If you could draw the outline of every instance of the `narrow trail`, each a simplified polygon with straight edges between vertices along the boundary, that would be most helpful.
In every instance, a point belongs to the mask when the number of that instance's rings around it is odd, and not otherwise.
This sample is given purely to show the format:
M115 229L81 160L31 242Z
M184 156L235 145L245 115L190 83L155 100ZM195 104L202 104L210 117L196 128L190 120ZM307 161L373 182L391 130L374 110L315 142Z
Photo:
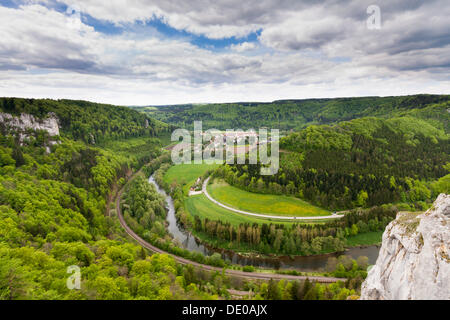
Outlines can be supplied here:
M211 177L208 177L204 182L202 186L202 191L209 200L217 205L222 207L228 210L241 214L258 217L272 219L296 220L308 220L331 219L336 219L344 217L344 215L339 215L337 214L325 216L310 216L306 217L290 216L275 216L249 212L233 208L222 203L214 199L207 191L207 185Z
M215 267L198 263L175 255L165 251L147 242L134 232L126 223L122 214L120 206L121 198L126 186L135 178L140 171L137 171L129 180L126 185L121 188L116 197L116 212L121 225L127 234L139 243L143 247L155 253L167 254L174 258L179 263L186 265L192 265L198 268L209 271L214 271L223 272L222 268ZM275 279L298 280L306 280L307 278L312 281L323 283L331 283L339 281L344 281L347 279L340 278L316 276L300 276L269 273L247 272L237 270L225 269L225 275L233 277L248 279L257 279L266 280Z

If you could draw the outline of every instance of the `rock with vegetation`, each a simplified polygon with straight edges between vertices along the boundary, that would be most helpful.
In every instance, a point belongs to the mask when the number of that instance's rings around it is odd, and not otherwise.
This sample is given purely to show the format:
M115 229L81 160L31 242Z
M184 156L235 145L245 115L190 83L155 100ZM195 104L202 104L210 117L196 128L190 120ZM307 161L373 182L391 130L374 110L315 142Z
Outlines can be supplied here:
M21 131L25 131L29 129L34 130L42 130L47 131L50 136L54 136L59 135L59 128L58 119L53 113L49 113L45 119L38 119L33 116L29 114L23 113L18 117L12 115L7 113L0 112L0 122L6 127L10 129L15 131L19 130Z
M384 232L382 245L376 265L371 269L361 289L361 299L390 299L398 300L409 299L415 300L436 299L450 300L450 195L441 194L436 200L431 208L423 214L399 213L396 219L389 224Z

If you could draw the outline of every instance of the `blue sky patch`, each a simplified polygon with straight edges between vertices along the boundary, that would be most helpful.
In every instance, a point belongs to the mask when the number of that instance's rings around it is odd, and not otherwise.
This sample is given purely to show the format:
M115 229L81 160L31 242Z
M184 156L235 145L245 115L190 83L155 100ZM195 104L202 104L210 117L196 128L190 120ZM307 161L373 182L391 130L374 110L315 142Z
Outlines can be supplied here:
M20 1L10 0L4 0L1 2L1 6L9 8L18 8L21 4L21 2Z
M159 18L154 17L144 22L138 21L131 23L117 24L104 20L97 19L81 11L80 16L83 23L92 27L98 32L109 35L115 35L127 32L143 37L159 35L163 39L175 39L187 41L192 44L200 48L215 51L222 51L230 46L246 42L258 42L258 37L260 36L262 29L253 32L243 38L231 37L219 39L212 39L203 35L199 35L183 30L179 30L172 27ZM55 1L49 1L45 6L58 12L68 15L72 13L68 5ZM13 0L6 0L1 2L1 6L13 8L18 8L25 1Z
M234 37L230 37L221 39L212 39L202 35L197 35L184 30L178 30L170 26L160 19L158 18L153 18L145 23L146 26L151 28L166 38L180 39L184 39L197 46L204 49L213 50L220 50L228 47L231 45L239 44L245 42L257 42L262 30L257 31L249 34L248 36L239 38Z

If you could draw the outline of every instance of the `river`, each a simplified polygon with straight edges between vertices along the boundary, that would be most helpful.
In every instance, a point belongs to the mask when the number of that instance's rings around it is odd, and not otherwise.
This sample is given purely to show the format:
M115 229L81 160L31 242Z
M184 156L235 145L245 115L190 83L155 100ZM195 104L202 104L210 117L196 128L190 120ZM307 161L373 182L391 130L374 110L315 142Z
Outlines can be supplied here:
M347 255L355 259L361 256L367 256L369 260L369 264L375 264L379 251L379 247L374 245L373 246L349 248L344 253L335 253L323 255L307 256L297 256L293 257L283 256L275 258L245 257L229 251L223 250L216 250L208 247L197 241L195 237L188 232L181 226L177 223L173 200L156 182L152 175L148 181L155 186L158 192L165 197L166 201L168 227L168 231L171 235L182 247L191 251L199 252L205 255L210 255L216 252L221 253L223 258L230 261L234 264L247 265L254 265L252 266L274 269L293 269L305 271L319 271L325 268L329 257L337 257L341 255Z

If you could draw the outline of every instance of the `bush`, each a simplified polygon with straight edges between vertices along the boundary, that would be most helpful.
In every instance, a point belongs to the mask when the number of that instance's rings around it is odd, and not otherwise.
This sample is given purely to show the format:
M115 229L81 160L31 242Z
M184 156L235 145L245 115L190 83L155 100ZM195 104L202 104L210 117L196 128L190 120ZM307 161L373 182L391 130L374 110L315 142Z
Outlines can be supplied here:
M255 270L256 269L252 266L244 266L243 269L244 272L254 272Z
M225 262L224 261L219 253L214 253L214 254L206 258L206 263L213 266L219 267L223 267L225 266Z

